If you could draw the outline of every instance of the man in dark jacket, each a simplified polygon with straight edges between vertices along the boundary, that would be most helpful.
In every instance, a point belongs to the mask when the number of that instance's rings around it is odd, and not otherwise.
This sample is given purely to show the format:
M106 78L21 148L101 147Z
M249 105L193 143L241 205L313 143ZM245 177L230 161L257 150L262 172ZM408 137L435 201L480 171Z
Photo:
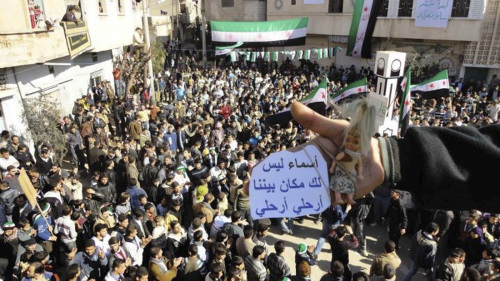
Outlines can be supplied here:
M321 235L318 241L314 251L314 257L317 258L321 251L323 245L328 235L339 226L340 223L344 220L348 213L352 205L347 205L345 212L340 205L335 205L328 208L321 214L323 227L322 230Z
M459 248L456 248L451 250L446 260L437 268L436 275L436 280L439 281L451 281L458 280L454 278L457 275L456 272L454 264L456 264L460 263L460 260L461 254L464 251Z
M406 233L407 225L408 221L407 219L406 210L402 203L400 199L400 195L401 193L397 190L391 190L391 199L390 203L389 208L385 217L389 220L389 240L393 241L396 245L396 249L399 250L399 241L400 237Z
M358 247L358 241L356 237L348 227L341 225L333 232L327 237L329 243L330 243L332 255L331 263L337 261L341 262L344 266L344 279L342 280L349 281L352 279L352 273L349 267L349 251ZM346 238L350 235L350 239Z
M437 251L437 243L434 238L439 232L439 227L436 223L430 222L424 230L420 230L413 236L412 241L412 246L410 252L410 257L412 261L412 265L405 277L404 281L410 281L414 275L415 275L419 268L423 268L426 272L429 281L434 281L434 270L433 268Z
M361 198L356 200L356 204L353 207L349 213L350 217L350 223L353 230L354 234L359 240L360 246L359 250L362 256L366 257L368 254L366 250L366 237L364 232L364 228L365 220L369 214L370 208L373 202L374 197L373 192Z

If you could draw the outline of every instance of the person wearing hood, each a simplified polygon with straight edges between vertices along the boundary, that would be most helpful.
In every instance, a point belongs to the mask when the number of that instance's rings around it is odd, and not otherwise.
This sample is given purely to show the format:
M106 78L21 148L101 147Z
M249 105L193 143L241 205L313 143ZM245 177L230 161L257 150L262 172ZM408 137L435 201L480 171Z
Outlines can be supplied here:
M187 234L178 221L174 221L170 223L170 230L167 236L167 254L173 257L179 257L187 255L187 249L186 245L187 241Z

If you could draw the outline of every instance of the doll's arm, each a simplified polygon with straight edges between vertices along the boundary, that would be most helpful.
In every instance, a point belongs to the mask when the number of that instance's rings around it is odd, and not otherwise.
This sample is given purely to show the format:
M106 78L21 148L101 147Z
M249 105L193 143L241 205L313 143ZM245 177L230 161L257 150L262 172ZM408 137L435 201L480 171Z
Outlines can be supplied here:
M332 162L331 166L329 170L330 173L333 173L335 168L337 164L337 161L339 161L344 158L345 154L346 153L342 151L342 152L339 153Z
M358 180L362 180L364 179L363 172L363 166L362 157L360 157L358 158L357 169L357 174L358 172L357 178Z

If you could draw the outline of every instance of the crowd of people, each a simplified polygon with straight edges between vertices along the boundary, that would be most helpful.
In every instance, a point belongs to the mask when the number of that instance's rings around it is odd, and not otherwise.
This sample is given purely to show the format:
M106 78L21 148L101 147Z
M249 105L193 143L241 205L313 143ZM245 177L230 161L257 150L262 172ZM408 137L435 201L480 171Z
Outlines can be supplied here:
M92 92L76 101L71 114L61 119L59 129L66 137L72 169L65 169L51 160L54 153L49 141L36 144L32 152L19 136L3 131L0 140L0 167L2 174L0 189L0 220L2 227L0 246L0 280L214 280L245 280L254 281L311 280L311 266L315 266L324 243L331 244L331 266L320 280L395 280L395 273L401 262L397 254L401 235L414 234L410 256L413 265L404 279L409 281L419 268L424 268L430 280L490 280L500 273L499 215L438 210L420 218L422 228L409 229L408 205L399 192L379 190L358 200L354 207L332 206L313 218L324 225L316 246L300 243L295 250L295 261L284 259L287 235L293 235L293 225L304 218L287 218L256 220L251 217L249 196L243 187L249 179L249 170L270 154L298 146L316 137L315 133L292 122L271 125L265 122L266 117L280 111L309 93L322 79L329 78L329 93L339 90L347 84L365 76L374 84L376 78L369 68L323 68L314 62L302 61L299 67L288 60L279 66L261 61L226 64L219 68L203 68L191 53L177 50L181 44L170 44L164 72L158 74L155 81L157 93L153 93L139 81L132 88L133 93L127 96L120 73L123 69L113 72L115 83L103 82L93 87ZM423 100L417 98L412 113L413 126L482 126L498 122L500 81L495 76L490 84L456 81L457 93L441 99ZM375 256L369 272L352 273L349 267L349 250L356 250L367 257L364 227L369 223L388 222L389 233L384 252ZM20 168L25 168L37 194L24 194L19 179ZM270 246L265 239L273 223L281 227L283 238ZM337 111L330 109L325 114L331 118L338 118ZM29 196L36 196L37 206L32 205ZM125 66L132 68L133 60Z

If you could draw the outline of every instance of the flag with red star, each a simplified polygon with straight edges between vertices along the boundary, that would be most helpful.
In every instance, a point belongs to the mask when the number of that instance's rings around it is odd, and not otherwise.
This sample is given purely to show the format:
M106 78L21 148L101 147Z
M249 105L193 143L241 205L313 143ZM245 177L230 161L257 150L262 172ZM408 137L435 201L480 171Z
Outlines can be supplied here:
M380 4L381 4L382 0L356 0L353 13L348 40L347 53L348 56L367 58L371 58L371 51L372 39Z
M402 100L401 104L400 111L399 125L401 130L401 134L399 135L403 136L407 129L409 124L409 113L411 110L411 90L410 92L411 84L411 68L409 67L403 80L401 84L401 87L403 91Z
M336 94L332 95L331 100L336 103L345 98L354 94L362 94L368 92L368 83L366 78L359 80L349 84Z
M298 18L272 21L248 22L224 21L211 21L212 44L215 46L226 46L239 42L243 42L242 48L257 48L277 46L298 46L305 45L308 22L308 17Z
M449 83L448 74L447 70L443 70L430 79L424 81L417 85L413 85L411 88L411 92L420 94L422 99L430 99L444 97L449 97L449 87L450 87Z

